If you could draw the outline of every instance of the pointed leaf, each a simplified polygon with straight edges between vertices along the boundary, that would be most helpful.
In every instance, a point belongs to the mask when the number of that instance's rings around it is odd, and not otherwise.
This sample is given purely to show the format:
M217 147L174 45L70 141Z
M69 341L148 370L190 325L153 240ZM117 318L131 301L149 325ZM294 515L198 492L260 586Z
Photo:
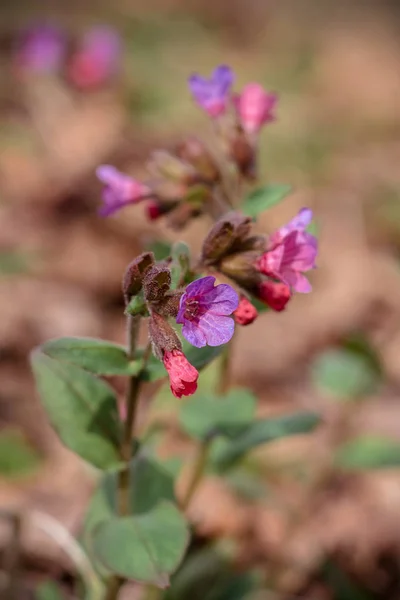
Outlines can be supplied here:
M40 350L32 352L31 361L38 390L43 404L52 425L65 445L80 456L97 467L105 469L115 466L120 462L119 452L120 428L116 400L113 390L103 381L86 371L66 362L62 362L49 357Z
M177 508L171 502L163 501L148 512L139 515L112 519L100 525L94 535L94 553L99 562L111 572L123 577L142 582L151 583L161 588L167 587L169 583L169 575L173 573L179 565L183 557L189 541L189 531L186 521Z
M230 466L243 457L246 453L260 445L274 441L281 438L294 435L307 433L313 430L320 423L320 418L317 414L310 412L301 412L293 414L287 415L279 417L259 420L251 424L240 434L234 440L219 445L215 447L212 457L213 462L217 468L225 468Z
M187 433L191 436L198 439L204 440L208 438L212 435L221 434L231 437L235 436L251 423L255 415L256 400L254 396L250 391L243 389L237 389L231 391L227 396L223 397L214 396L210 394L206 395L202 394L194 396L183 404L180 413L180 420L181 424Z
M48 341L41 346L41 351L49 357L71 363L96 374L105 375L129 375L135 373L135 366L130 362L125 347L104 340L92 338L65 337Z
M377 469L391 468L400 466L400 443L382 437L372 436L362 436L352 440L341 447L337 452L335 461L338 466L347 470L354 470Z
M291 191L291 186L286 184L272 184L259 188L248 195L241 206L241 211L245 214L254 218L258 216L262 212L274 206L282 201Z

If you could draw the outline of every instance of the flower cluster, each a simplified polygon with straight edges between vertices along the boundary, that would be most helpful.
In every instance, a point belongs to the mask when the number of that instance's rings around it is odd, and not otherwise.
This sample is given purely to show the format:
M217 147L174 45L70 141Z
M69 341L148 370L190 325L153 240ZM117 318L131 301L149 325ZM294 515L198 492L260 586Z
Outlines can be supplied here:
M217 160L206 143L193 136L187 138L170 151L155 151L148 162L149 179L143 183L131 178L129 186L138 190L143 186L152 193L129 195L125 194L128 176L114 169L113 179L105 181L102 175L106 166L97 172L101 181L106 184L106 189L102 196L103 205L100 209L100 215L107 216L129 204L134 204L146 197L147 216L152 220L168 214L169 224L176 229L182 227L191 219L207 212L214 216L232 208L232 200L227 193L224 181L227 172L253 182L256 174L256 138L263 124L274 120L274 110L277 100L276 95L266 92L259 84L249 83L240 94L233 94L231 90L234 80L234 75L230 67L222 65L216 68L210 79L206 79L195 73L189 79L189 87L196 102L215 121L225 119L224 126L216 129L216 134L219 138L219 147L225 149L221 160Z
M96 89L106 84L113 79L119 70L122 46L120 37L114 29L104 26L93 27L85 32L81 38L72 41L65 30L59 27L47 24L37 24L29 27L21 32L16 42L14 57L14 66L19 73L48 74L60 74L75 87L84 90Z

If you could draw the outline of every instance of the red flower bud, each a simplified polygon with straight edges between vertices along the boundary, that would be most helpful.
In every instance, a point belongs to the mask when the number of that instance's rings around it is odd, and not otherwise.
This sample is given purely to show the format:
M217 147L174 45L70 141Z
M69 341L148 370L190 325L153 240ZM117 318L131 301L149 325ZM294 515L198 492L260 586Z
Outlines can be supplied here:
M235 320L237 324L244 326L251 324L258 316L258 312L254 305L244 296L241 296L238 308L234 311L233 315Z
M162 206L158 203L155 201L151 201L147 203L146 207L146 211L147 215L150 220L156 220L162 216L163 214Z
M177 349L164 352L163 361L165 367L168 372L170 380L170 387L173 394L178 398L191 395L195 393L197 389L197 381L199 373L189 362L181 350Z
M283 311L291 296L290 288L286 284L269 281L264 281L257 287L257 294L259 298L275 311Z

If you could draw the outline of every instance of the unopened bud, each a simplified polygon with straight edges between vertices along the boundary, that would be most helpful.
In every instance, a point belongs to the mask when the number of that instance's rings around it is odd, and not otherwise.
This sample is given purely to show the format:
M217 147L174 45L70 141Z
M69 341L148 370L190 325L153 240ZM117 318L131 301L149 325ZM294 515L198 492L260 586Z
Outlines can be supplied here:
M279 312L283 310L291 297L291 292L289 287L284 283L269 281L263 281L257 288L257 294L259 298L274 310Z
M262 276L256 268L254 263L259 254L256 252L247 251L249 252L239 252L228 256L222 259L219 264L219 269L222 273L236 282L241 286L247 289L251 289L261 283Z
M203 212L202 206L197 204L186 202L182 202L170 215L168 219L168 224L171 228L175 230L179 230L186 226L190 222L192 218L199 216Z
M191 183L197 180L196 171L191 165L170 153L170 152L162 150L157 150L152 153L148 166L149 171L157 175L160 175L170 180L182 183Z
M124 297L126 304L129 304L131 298L139 293L142 288L143 280L146 272L154 263L154 255L150 252L145 252L134 259L128 266L125 272L122 285Z
M251 219L237 212L233 212L227 214L214 225L205 239L203 244L202 253L202 259L205 264L214 264L233 250L236 244L243 242L250 231L251 225Z
M232 140L230 147L230 154L237 166L239 171L243 176L252 181L256 180L257 176L256 167L256 151L254 147L243 132L238 132Z
M151 304L161 302L169 290L171 283L171 276L169 268L166 266L157 264L153 266L147 271L143 281L143 289L146 302Z
M217 182L220 178L220 174L217 166L211 155L204 144L197 138L193 136L188 138L178 146L177 151L178 156L192 165L202 178L210 182Z
M156 220L171 211L175 206L170 204L165 204L161 202L155 201L149 201L146 206L146 211L147 215L150 220Z
M181 350L182 348L181 343L177 334L175 331L165 318L155 312L153 312L149 320L149 336L152 343L154 354L162 361L165 352L170 352L173 350Z
M233 316L237 324L244 326L251 324L258 316L258 312L254 305L244 296L242 295L240 299L238 308L234 311Z

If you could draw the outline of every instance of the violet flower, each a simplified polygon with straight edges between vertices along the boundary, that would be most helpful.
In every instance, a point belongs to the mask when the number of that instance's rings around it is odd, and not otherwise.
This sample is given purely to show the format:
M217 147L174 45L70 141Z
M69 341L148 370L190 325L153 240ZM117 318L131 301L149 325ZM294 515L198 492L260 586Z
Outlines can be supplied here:
M317 239L306 231L306 227L312 221L312 210L303 207L294 219L271 235L267 246L267 250L257 262L258 271L281 281L297 292L306 293L311 291L311 285L303 273L316 267L315 262L317 251Z
M266 92L262 86L256 83L248 83L240 94L234 97L234 103L240 124L245 132L249 134L253 134L258 133L262 126L266 123L275 120L275 116L272 111L275 108L278 98L276 94Z
M33 25L21 32L17 45L15 56L16 67L37 73L48 73L56 71L60 68L64 60L66 52L66 40L63 31L57 27L44 24L40 25Z
M77 86L83 89L96 87L105 83L109 80L117 73L121 56L121 38L115 30L109 27L103 26L99 26L91 29L85 34L79 47L76 53L72 56L68 70L70 80Z
M217 346L227 343L232 338L234 330L234 320L229 316L237 309L239 302L238 294L230 285L220 284L214 287L215 277L211 276L206 276L189 284L180 300L179 312L176 319L177 323L183 323L182 334L191 344L197 347L202 347L206 345Z
M137 203L143 199L151 196L151 189L139 181L128 176L122 173L112 166L108 165L103 165L97 168L96 173L99 180L105 184L102 194L103 205L99 208L99 215L105 217L110 215L122 208L128 205Z
M215 118L225 112L230 95L230 89L234 80L234 75L229 66L221 65L214 70L210 79L207 79L197 74L193 74L189 79L189 88L197 104L203 108L211 117Z

